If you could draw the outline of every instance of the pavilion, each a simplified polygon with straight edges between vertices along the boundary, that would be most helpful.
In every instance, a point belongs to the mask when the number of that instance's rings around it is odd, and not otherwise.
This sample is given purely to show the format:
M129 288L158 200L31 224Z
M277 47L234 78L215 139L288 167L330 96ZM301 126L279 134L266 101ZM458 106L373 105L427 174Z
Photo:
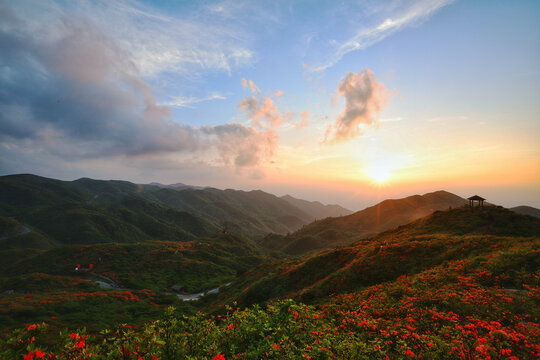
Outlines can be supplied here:
M483 207L483 204L486 199L483 198L477 195L475 195L468 198L469 202L469 207L474 207L475 200L477 203L478 201L478 207Z

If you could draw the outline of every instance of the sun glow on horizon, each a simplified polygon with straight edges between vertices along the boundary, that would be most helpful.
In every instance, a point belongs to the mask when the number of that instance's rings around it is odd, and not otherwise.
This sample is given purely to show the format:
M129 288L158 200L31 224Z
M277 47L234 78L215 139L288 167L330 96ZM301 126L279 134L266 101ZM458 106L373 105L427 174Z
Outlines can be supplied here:
M385 164L375 164L375 165L367 167L364 171L365 171L366 175L376 182L380 184L385 182L389 180L392 176L392 170L389 166L385 166Z

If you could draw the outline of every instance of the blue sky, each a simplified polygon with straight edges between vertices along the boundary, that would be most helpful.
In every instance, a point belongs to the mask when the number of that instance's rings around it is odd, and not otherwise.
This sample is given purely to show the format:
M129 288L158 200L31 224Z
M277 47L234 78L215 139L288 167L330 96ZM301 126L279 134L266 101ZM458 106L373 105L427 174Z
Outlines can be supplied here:
M356 210L383 198L422 193L443 188L466 197L473 191L504 205L528 204L540 207L540 44L539 1L472 1L430 0L408 1L140 1L35 1L0 2L0 174L33 173L67 180L82 177L126 179L137 182L189 183L223 188L256 189L345 205Z

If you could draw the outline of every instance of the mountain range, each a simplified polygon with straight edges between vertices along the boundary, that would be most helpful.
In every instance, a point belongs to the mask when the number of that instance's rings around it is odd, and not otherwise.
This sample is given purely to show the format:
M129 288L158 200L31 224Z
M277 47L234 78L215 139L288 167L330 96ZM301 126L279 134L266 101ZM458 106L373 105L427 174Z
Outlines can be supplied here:
M354 213L338 205L327 205L295 198L289 195L279 197L259 190L249 191L195 187L179 183L171 185L153 184L135 184L127 181L82 179L71 181L63 181L25 174L0 176L0 248L32 247L37 248L49 248L63 244L86 244L112 242L128 243L152 240L190 241L205 236L211 236L222 231L232 233L254 240L265 249L295 255L343 246L430 214L435 211L458 207L466 204L466 200L456 195L443 191L388 200ZM530 207L522 206L511 209L516 212L539 217L540 210ZM25 234L13 236L19 232Z
M0 214L6 227L0 231L8 234L15 221L29 226L33 231L22 238L2 241L1 247L17 247L19 242L26 246L48 248L57 244L97 243L108 242L136 242L146 240L177 240L184 241L225 231L255 239L259 239L269 233L285 234L296 230L319 217L335 215L336 211L349 212L338 206L330 206L293 199L302 204L301 209L292 204L290 199L283 199L259 190L255 191L221 190L210 188L203 189L188 187L148 185L135 184L125 181L107 181L84 178L73 181L63 181L24 174L0 177Z

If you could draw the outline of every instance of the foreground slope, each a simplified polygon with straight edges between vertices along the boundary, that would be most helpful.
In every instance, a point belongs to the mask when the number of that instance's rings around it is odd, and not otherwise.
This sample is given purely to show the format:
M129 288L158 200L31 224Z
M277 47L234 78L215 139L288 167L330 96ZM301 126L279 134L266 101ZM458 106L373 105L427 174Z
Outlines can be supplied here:
M465 208L442 211L342 249L299 259L290 259L265 265L244 275L221 294L216 294L211 305L219 312L217 316L198 314L186 317L172 309L162 318L138 330L122 327L97 336L74 333L57 337L58 342L52 343L39 334L46 329L45 325L31 325L18 331L6 332L1 340L0 354L7 358L40 355L63 358L177 359L182 358L205 359L416 359L535 359L540 357L540 220L496 207L470 210ZM236 300L269 301L265 307L256 306L244 309L236 306L223 309L218 305ZM282 298L291 297L317 304L310 306Z
M467 201L458 196L445 191L438 191L420 196L416 195L400 199L383 201L376 205L347 216L325 219L314 222L287 236L270 235L261 241L261 245L273 250L279 250L292 255L297 255L323 249L327 249L350 244L356 241L409 222L437 211L464 205Z

